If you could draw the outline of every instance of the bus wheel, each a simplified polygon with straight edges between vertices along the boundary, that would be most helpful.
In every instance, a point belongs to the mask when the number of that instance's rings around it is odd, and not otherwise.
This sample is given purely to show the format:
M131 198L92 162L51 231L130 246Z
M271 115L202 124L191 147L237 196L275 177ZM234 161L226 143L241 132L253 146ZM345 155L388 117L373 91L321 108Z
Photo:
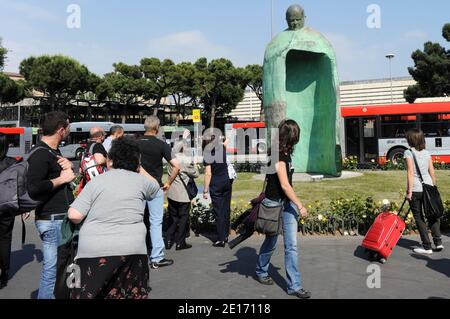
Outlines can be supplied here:
M404 148L396 148L391 151L390 150L389 156L389 160L393 163L397 163L398 160L404 158L404 154L405 150Z
M78 150L77 148L75 155L76 153L76 158L77 160L81 160L82 154L84 153L84 149L83 148L79 148Z

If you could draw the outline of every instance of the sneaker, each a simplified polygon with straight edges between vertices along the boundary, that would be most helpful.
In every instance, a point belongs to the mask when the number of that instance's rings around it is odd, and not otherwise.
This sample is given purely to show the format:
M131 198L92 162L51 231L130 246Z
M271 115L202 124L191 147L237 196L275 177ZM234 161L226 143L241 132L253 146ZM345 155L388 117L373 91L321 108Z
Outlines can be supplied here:
M436 245L436 250L434 251L439 252L440 252L444 250L444 246L442 244L437 246Z
M217 241L211 246L216 247L220 247L224 248L225 246L225 242L223 241Z
M166 251L167 250L169 250L173 247L174 243L173 241L168 240L165 244Z
M428 255L432 255L433 253L434 252L430 249L427 250L422 248L416 248L412 251L415 251L413 252L417 254Z
M272 285L274 284L273 280L270 276L264 277L262 277L256 276L256 280L260 283L264 285Z
M151 262L151 265L150 265L152 269L157 269L161 267L173 265L174 261L170 259L165 259L165 258L157 262Z
M182 243L184 244L176 245L176 249L177 251L182 250L188 249L192 248L192 245L186 243Z
M289 294L289 295L299 297L297 298L303 299L307 299L311 298L311 294L310 292L305 290L303 288L299 290Z

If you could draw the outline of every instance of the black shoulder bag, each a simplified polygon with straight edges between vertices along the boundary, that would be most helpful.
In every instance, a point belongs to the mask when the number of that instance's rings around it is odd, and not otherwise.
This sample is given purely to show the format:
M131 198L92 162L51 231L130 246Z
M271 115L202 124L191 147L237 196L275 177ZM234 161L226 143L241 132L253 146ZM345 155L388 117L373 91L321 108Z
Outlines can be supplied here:
M270 236L278 235L282 233L282 213L284 209L284 201L282 201L275 206L268 206L264 204L263 200L259 205L255 225L255 229L258 233L263 234ZM267 184L267 175L266 180L264 184L264 189Z
M416 158L414 153L411 148L410 150L412 154L415 164L416 169L421 181L423 188L423 206L425 215L427 219L436 220L442 217L444 213L444 208L440 194L438 190L437 186L433 186L425 183Z
M178 176L182 183L187 193L190 200L192 201L198 194L198 188L193 178L190 177L187 185L181 177L181 172Z

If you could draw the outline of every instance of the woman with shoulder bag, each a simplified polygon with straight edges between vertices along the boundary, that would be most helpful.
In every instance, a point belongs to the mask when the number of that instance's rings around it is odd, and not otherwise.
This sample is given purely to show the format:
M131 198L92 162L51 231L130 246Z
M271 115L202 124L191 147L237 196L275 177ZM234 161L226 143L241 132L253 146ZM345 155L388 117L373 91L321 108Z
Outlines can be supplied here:
M407 163L407 198L410 203L411 209L419 231L423 248L415 248L414 252L420 254L431 255L433 252L423 211L424 197L421 175L424 183L430 185L436 185L436 179L432 159L428 151L425 150L425 140L423 132L417 129L412 129L407 132L407 140L411 149L405 151L404 156ZM442 251L444 248L442 241L440 229L440 219L427 218L429 227L432 233L434 243L436 247L436 251ZM420 171L417 171L416 165L415 160Z
M168 198L168 209L171 221L166 234L166 249L171 249L174 243L176 244L176 250L182 250L191 248L192 245L186 243L186 233L188 230L189 214L191 206L191 197L195 194L189 194L192 190L188 190L190 180L198 177L199 173L191 157L184 154L185 147L186 143L180 142L175 148L178 152L174 155L180 164L180 171L178 175L174 180L167 194ZM172 172L172 167L169 165L169 176Z
M300 134L300 129L297 123L292 120L283 120L278 127L278 140L273 141L278 143L279 154L271 153L271 163L276 162L275 167L276 172L272 174L266 174L267 184L265 191L265 198L261 204L267 207L274 207L278 205L283 205L282 220L282 226L284 242L285 266L287 277L287 293L302 299L306 299L311 297L311 293L307 291L302 287L301 276L298 267L298 257L297 242L298 222L299 214L303 217L307 217L307 211L297 196L292 186L292 180L293 172L291 155L293 154L295 145L299 142ZM272 285L273 281L268 273L269 266L271 257L276 247L278 235L267 235L262 245L259 254L256 267L256 278L259 283L266 285Z

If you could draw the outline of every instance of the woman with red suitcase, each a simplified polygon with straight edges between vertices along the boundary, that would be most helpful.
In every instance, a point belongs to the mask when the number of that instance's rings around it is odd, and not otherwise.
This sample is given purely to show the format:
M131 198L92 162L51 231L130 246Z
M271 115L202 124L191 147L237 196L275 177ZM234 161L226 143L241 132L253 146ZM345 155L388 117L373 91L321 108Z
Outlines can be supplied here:
M423 179L424 183L431 185L436 185L436 178L434 172L434 168L431 156L425 149L425 142L424 133L420 130L416 129L412 129L407 132L407 140L411 149L406 151L404 155L407 163L407 197L410 203L411 209L419 231L423 247L414 249L414 252L419 254L430 255L433 253L432 246L428 233L427 224L431 231L434 243L436 247L436 251L442 251L444 248L442 241L440 229L440 220L429 218L425 221L423 210L423 188L421 180L414 161L415 157Z

